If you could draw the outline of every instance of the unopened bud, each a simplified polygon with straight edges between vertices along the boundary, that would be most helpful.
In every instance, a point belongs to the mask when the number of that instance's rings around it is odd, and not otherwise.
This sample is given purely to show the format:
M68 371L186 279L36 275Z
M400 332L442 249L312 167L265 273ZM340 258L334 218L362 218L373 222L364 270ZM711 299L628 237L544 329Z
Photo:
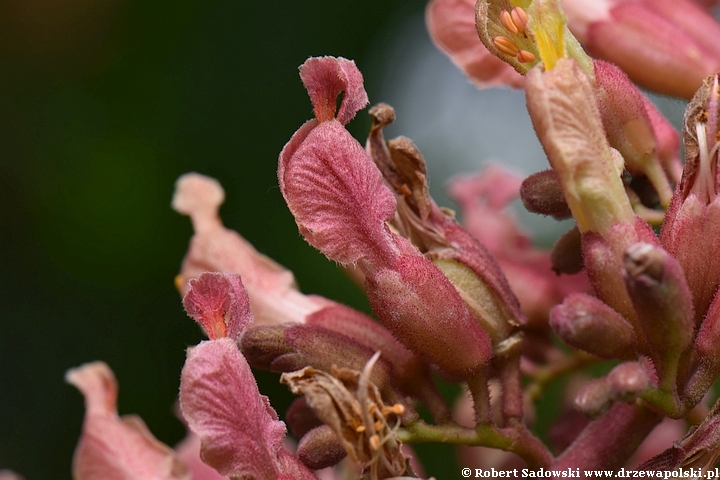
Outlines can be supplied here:
M312 409L307 403L307 399L303 396L294 400L286 412L284 419L288 426L293 436L297 438L301 438L311 430L323 424L318 418Z
M581 235L577 227L574 227L560 237L554 246L551 252L551 261L553 270L558 273L573 274L580 272L584 266L582 251Z
M270 370L272 362L279 356L293 352L293 348L285 341L285 331L288 325L275 325L273 326L255 326L247 329L239 342L239 346L244 356L247 360L251 367L262 370Z
M557 219L569 218L572 215L570 209L565 199L557 174L554 170L550 169L535 173L526 178L521 185L520 194L523 204L528 211L544 215L550 215Z
M586 383L579 391L575 399L575 405L578 410L591 417L597 417L609 407L612 395L612 390L606 378L602 378L594 379Z
M584 294L570 294L562 304L552 308L550 315L550 325L560 338L569 345L605 359L631 359L637 356L634 349L634 333L631 325L615 311L597 298Z
M322 425L308 432L303 436L298 445L297 454L300 461L308 467L314 470L322 469L336 465L339 462L348 454L331 428L326 425Z
M651 386L651 380L645 368L639 362L627 362L617 365L607 376L607 381L612 390L613 399L617 400L630 401L635 399L645 390Z
M631 299L637 315L639 328L647 344L647 354L656 362L665 363L676 357L689 346L693 338L694 325L692 299L681 267L677 261L663 249L646 243L637 243L630 246L626 251L624 259L626 282Z

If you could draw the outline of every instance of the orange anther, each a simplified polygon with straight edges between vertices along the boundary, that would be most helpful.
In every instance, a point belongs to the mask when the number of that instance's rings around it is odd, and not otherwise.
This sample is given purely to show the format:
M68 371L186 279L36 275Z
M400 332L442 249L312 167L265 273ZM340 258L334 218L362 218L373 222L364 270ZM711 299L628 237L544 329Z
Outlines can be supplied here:
M506 30L512 34L518 34L518 28L514 23L512 18L511 13L504 9L500 13L500 21L502 25Z
M492 39L493 43L498 50L507 55L512 56L516 56L520 51L516 44L509 38L504 36L497 36Z
M510 15L512 22L520 34L525 34L525 28L527 24L528 20L527 14L523 8L515 6L511 11L509 15Z
M519 50L516 56L518 61L522 63L527 63L534 62L536 59L535 55L525 50Z

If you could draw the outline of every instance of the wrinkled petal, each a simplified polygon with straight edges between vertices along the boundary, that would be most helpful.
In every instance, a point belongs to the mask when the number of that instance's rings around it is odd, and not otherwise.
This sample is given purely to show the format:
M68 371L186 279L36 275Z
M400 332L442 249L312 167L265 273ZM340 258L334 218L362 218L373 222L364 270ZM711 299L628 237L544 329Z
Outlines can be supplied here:
M239 276L225 273L206 272L199 277L190 281L188 291L183 299L183 304L189 316L196 320L204 329L210 339L217 339L223 337L228 337L236 341L240 338L242 331L254 321L250 312L248 296Z
M495 85L507 85L512 87L521 88L524 83L524 77L508 64L493 55L481 42L475 26L475 0L433 0L428 5L426 11L426 24L431 37L440 50L447 54L450 58L468 77L479 88Z
M368 98L364 88L362 75L353 61L338 57L310 57L300 68L300 75L313 104L315 117L320 122L336 119L343 125L348 123L355 115L361 109L368 103ZM336 116L336 99L341 92L345 92Z
M170 448L156 440L139 417L129 416L121 418L117 416L116 403L118 386L113 374L107 365L101 362L94 362L69 370L66 374L66 381L78 388L85 397L86 413L82 435L73 457L73 479L78 480L136 480L140 478L151 480L190 480L190 475L186 467Z
M180 391L180 408L191 430L201 437L201 456L204 462L216 469L220 474L228 476L248 476L252 478L278 478L285 473L283 463L288 461L280 457L283 439L286 432L285 425L277 420L277 416L265 397L260 394L249 366L233 341L227 338L203 342L188 351L188 357L182 371ZM302 478L315 478L307 470Z

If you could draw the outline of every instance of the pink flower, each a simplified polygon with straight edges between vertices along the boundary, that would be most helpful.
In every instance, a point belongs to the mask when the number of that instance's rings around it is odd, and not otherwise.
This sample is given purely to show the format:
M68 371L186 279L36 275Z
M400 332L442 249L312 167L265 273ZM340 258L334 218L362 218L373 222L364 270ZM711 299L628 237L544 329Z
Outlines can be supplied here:
M140 418L135 416L118 417L116 404L118 387L114 375L108 366L101 362L94 362L67 371L66 381L77 387L85 395L86 414L81 437L73 458L73 479L78 480L135 480L139 478L151 480L190 480L191 476L187 468L179 459L173 450L155 439Z
M223 475L233 477L292 479L316 479L314 475L296 459L281 447L286 431L284 423L278 420L266 397L260 395L250 367L235 343L245 327L252 322L247 295L238 277L227 274L206 273L190 283L190 289L184 299L185 308L207 331L211 339L188 350L188 357L182 371L180 391L180 407L191 431L200 436L202 460Z
M449 373L461 377L484 368L492 354L489 338L478 324L455 288L439 269L421 254L409 241L391 232L386 223L395 215L396 205L394 195L383 182L382 176L365 151L343 126L367 100L362 84L362 77L352 61L326 57L309 59L299 71L312 100L317 118L307 122L296 132L280 154L278 173L280 188L302 234L308 242L330 258L343 264L355 264L366 274L366 290L373 308L385 325L401 343L430 362L438 365ZM344 90L345 94L336 116L328 113L331 106L333 113L337 95Z

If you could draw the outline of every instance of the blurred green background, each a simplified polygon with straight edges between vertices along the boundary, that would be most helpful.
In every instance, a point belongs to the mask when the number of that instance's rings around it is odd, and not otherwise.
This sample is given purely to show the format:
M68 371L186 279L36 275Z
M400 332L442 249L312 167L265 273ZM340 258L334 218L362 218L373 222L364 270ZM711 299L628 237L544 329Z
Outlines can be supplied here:
M222 213L226 225L243 233L257 248L293 270L304 291L319 293L366 309L362 295L327 261L304 243L280 196L275 177L277 154L295 130L313 113L296 69L310 55L337 55L355 59L366 76L369 95L375 102L373 77L386 38L406 16L422 12L425 3L417 0L313 1L194 1L162 2L155 0L5 0L0 3L0 421L0 467L15 470L29 479L69 479L71 456L82 426L83 406L80 394L62 381L65 370L89 361L105 360L115 372L120 384L119 411L140 414L158 438L172 445L185 434L172 412L186 347L203 339L199 329L184 314L173 281L191 234L190 222L169 209L174 180L183 172L196 171L219 178L228 193ZM350 127L357 138L364 138L368 123L363 117ZM260 389L265 393L277 383L277 376L262 376ZM283 399L276 406L281 415L284 410Z

